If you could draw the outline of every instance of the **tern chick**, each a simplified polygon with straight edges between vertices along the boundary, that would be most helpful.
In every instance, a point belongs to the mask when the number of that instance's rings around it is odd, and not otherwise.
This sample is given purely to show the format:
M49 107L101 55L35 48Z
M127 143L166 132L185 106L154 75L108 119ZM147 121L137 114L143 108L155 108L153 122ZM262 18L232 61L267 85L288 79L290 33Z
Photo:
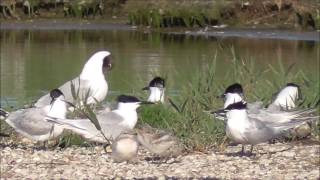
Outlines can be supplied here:
M125 131L124 131L113 141L111 146L112 148L112 157L115 162L117 162L130 161L130 162L134 161L137 155L139 145L137 141L137 136L135 131L131 130L127 130Z
M181 154L182 154L183 150L183 146L179 139L170 133L166 132L166 131L153 128L148 125L146 125L140 129L137 129L137 138L140 144L145 147L148 151L160 157L166 158L171 157L176 157Z

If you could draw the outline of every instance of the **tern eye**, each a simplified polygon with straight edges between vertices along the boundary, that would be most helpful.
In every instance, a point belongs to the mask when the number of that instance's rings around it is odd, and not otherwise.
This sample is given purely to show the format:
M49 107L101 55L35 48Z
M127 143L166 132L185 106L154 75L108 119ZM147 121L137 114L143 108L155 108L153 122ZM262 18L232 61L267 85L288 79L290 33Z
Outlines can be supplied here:
M109 56L106 56L103 60L103 68L106 68L111 69L112 66L111 59Z

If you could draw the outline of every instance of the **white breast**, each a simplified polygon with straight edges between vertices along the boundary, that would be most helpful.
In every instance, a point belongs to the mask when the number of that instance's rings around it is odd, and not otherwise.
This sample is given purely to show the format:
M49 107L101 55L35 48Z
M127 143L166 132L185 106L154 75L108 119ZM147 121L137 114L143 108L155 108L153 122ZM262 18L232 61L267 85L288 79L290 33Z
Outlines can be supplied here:
M236 142L245 144L247 141L244 133L245 131L248 127L248 122L247 117L246 110L233 110L227 113L228 122L227 120L227 135Z

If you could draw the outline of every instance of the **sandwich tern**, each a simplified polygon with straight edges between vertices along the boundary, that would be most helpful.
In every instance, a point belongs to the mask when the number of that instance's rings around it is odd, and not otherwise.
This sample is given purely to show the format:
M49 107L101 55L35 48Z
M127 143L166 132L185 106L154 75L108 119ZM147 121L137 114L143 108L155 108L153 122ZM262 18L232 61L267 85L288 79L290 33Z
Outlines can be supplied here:
M285 87L282 88L279 92L275 94L274 99L269 105L265 108L262 101L258 101L250 103L247 103L247 112L249 117L257 119L264 122L288 122L291 118L291 114L299 112L292 109L296 107L295 101L302 99L302 96L300 88L297 84L291 83L287 83ZM226 88L225 92L222 96L225 98L225 102L224 107L226 107L231 104L237 102L243 101L243 91L242 87L239 83L235 83ZM303 123L295 128L293 128L289 133L295 137L301 137L299 138L307 137L311 132L311 127L310 123ZM226 115L222 112L218 113L213 112L217 119L226 120Z
M35 108L22 109L9 113L2 110L0 112L1 116L3 116L5 121L19 133L28 138L32 140L39 141L45 141L54 138L58 136L63 132L63 128L56 125L45 120L46 116L58 118L65 118L67 110L67 105L64 99L63 93L58 89L53 89L50 93L51 100L50 105L40 108L33 107Z
M284 122L290 120L290 113L286 113L283 111L284 107L277 102L282 102L285 100L290 103L290 107L295 107L295 102L301 95L298 85L292 83L288 83L277 95L274 101L266 108L263 107L263 102L259 101L247 104L247 108L248 116L252 118L256 118L262 121L279 121ZM225 98L224 108L225 108L234 103L244 101L244 98L242 86L238 82L227 87L223 95L221 96ZM226 120L225 114L221 113L214 113L218 119ZM278 112L284 112L282 113L276 113Z
M148 100L149 102L153 102L155 103L159 102L163 103L164 102L165 84L165 80L163 78L159 77L156 77L150 81L148 86L143 88L143 90L149 90L150 94Z
M96 116L101 128L100 132L93 123L88 119L68 119L47 117L47 121L55 123L66 129L70 130L80 135L89 141L104 143L108 143L113 140L117 138L123 131L129 130L134 128L138 120L138 116L136 110L141 104L149 104L151 103L141 101L135 97L132 96L120 95L117 100L118 100L118 106L116 110L110 111L106 111L102 112Z
M244 145L250 144L252 146L269 140L280 136L286 131L293 128L298 126L303 123L309 121L317 120L319 117L310 114L315 110L304 110L292 112L289 120L285 122L277 121L262 121L258 119L250 117L247 112L246 107L246 103L241 101L230 105L222 111L226 112L227 119L226 126L226 132L227 136L237 143L242 144L242 154L244 150Z
M63 92L66 101L71 102L75 102L72 94L71 85L74 85L75 92L79 91L79 98L84 101L84 97L89 93L87 101L88 104L95 104L97 100L99 102L104 100L107 94L108 90L108 85L103 72L107 70L111 69L111 63L110 52L106 51L99 51L92 55L88 61L86 62L80 75L72 80L67 82L58 88ZM42 107L48 105L50 101L50 97L48 93L39 99L34 105L36 107Z
M295 102L300 99L302 98L300 87L296 84L292 83L287 83L287 85L278 92L275 97L271 104L269 105L267 109L272 110L278 110L285 109L289 110L294 108L296 107ZM225 109L228 105L235 103L235 102L239 102L244 100L244 95L242 86L238 83L235 83L227 87L224 93L221 97L224 97L225 101L224 106ZM252 103L248 103L248 109L259 109L263 108L263 103L260 101L259 101Z
M288 84L277 93L276 94L275 98L269 106L268 104L268 109L278 110L282 109L289 110L296 108L296 106L295 102L302 99L302 95L301 90L299 85L292 83L286 83Z

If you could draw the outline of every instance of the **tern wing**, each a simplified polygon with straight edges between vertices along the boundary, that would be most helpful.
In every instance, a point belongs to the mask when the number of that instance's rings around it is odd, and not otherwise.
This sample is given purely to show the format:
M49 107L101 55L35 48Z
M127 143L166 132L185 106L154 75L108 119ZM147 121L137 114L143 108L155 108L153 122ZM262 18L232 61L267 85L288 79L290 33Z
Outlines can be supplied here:
M63 128L68 129L80 135L89 140L93 141L102 142L106 142L106 141L101 133L94 125L89 119L62 119L48 118L50 122L51 121L55 123L59 124L63 126ZM113 112L107 112L109 113L104 113L97 115L97 118L101 127L102 131L107 138L110 139L114 139L123 132L123 131L128 129L129 128L122 124L123 120L123 118L119 115Z
M267 141L267 140L271 139L276 135L274 131L274 130L267 126L262 122L257 119L249 118L249 126L244 133L244 136L247 140L249 144L256 144Z
M249 103L247 105L247 109L248 113L258 113L260 109L263 109L263 102L261 101L255 101L257 102Z
M34 136L43 135L51 132L53 127L53 124L48 122L44 120L46 113L47 112L43 109L37 108L33 108L29 109L25 109L12 112L6 120L7 123L11 126L18 132L24 135L33 139L32 136Z
M124 120L121 116L114 112L107 112L109 113L104 113L100 115L97 116L98 119L101 127L103 131L107 136L112 138L114 139L124 131L128 129L129 128L125 123L124 125Z

